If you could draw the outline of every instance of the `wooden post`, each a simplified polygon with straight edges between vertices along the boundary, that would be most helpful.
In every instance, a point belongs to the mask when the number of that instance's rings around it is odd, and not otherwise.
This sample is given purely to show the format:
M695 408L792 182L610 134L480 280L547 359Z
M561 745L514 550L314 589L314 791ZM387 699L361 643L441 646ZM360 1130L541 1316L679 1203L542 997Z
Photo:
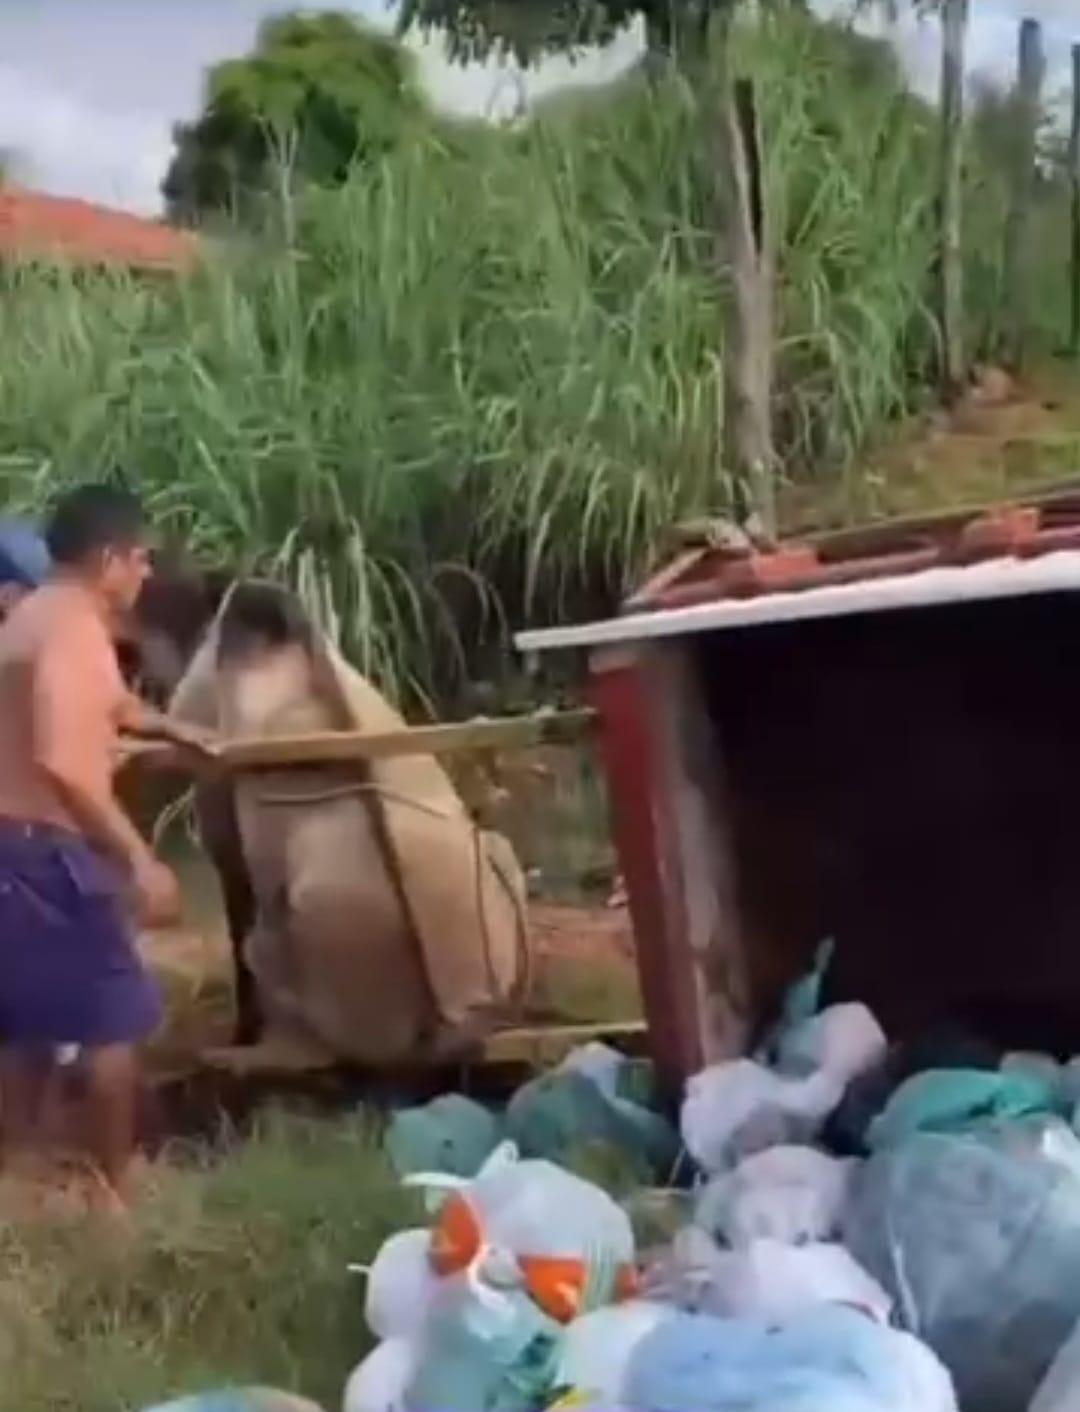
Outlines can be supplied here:
M600 738L620 866L627 887L650 1050L670 1096L679 1096L686 1079L705 1064L736 1056L745 1046L752 1019L739 926L733 849L723 808L723 774L686 639L638 651L602 650L593 661L590 695L601 716Z
M1071 296L1070 347L1074 357L1080 358L1080 42L1072 46L1072 116L1069 161L1071 189L1071 268L1070 272Z
M769 539L776 534L776 459L772 437L771 400L773 377L773 252L765 186L765 173L754 81L736 77L733 67L731 5L726 7L714 18L712 51L714 87L713 123L715 148L716 242L718 261L727 274L729 289L725 305L723 441L727 467L746 502L744 507Z
M967 370L964 340L962 220L963 208L963 184L964 52L970 0L944 0L941 16L943 46L941 73L941 136L939 190L938 309L942 337L941 388L944 399L949 403L958 396L966 381Z
M1045 68L1041 25L1034 19L1025 19L1020 26L1018 72L1016 95L1016 166L1013 175L1012 203L1007 225L1005 256L1005 361L1012 371L1021 372L1027 356L1030 308L1030 292L1034 258L1032 220L1035 193L1037 137L1041 113L1041 97Z

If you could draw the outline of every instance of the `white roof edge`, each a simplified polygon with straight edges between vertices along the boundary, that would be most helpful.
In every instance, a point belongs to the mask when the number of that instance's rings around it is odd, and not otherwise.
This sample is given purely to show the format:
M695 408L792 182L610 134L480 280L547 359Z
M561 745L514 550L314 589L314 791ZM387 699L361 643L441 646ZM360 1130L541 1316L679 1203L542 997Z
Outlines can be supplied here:
M588 648L714 631L878 612L1066 592L1080 591L1080 551L1063 550L1028 559L1000 558L973 565L947 567L792 592L766 593L750 599L722 599L679 608L651 610L573 626L525 631L515 634L515 647L524 653L573 648Z

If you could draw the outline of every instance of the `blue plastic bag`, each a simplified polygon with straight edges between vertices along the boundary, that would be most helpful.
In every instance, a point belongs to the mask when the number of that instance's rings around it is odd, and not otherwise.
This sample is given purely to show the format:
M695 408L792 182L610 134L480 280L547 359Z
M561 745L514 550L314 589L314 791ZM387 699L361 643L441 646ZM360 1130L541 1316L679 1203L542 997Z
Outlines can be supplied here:
M222 1389L194 1395L143 1410L145 1412L322 1412L316 1405L300 1397L271 1389L259 1388Z
M948 1375L930 1352L913 1339L846 1308L833 1306L814 1310L780 1326L750 1320L726 1321L704 1315L682 1314L662 1323L635 1348L625 1375L621 1401L626 1407L644 1412L955 1412L956 1402Z
M958 1137L924 1133L870 1157L853 1184L843 1235L853 1255L894 1300L894 1317L935 1351L952 1373L962 1405L983 1412L1014 1412L1027 1407L1042 1378L1080 1318L1080 1144L1064 1124L1025 1122Z

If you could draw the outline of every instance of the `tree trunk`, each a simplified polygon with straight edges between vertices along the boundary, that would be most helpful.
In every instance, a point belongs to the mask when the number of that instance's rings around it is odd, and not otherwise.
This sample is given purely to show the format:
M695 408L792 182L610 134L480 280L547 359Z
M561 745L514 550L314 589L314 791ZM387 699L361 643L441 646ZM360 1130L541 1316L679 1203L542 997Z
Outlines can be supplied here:
M648 53L656 57L670 60L676 56L677 39L674 8L670 0L655 0L643 7L645 17L646 45Z
M944 0L941 16L943 41L941 79L941 140L939 186L938 310L942 334L941 387L945 401L955 400L965 384L967 371L964 341L963 257L962 242L963 188L964 51L970 0Z
M1029 349L1030 294L1034 262L1032 217L1035 196L1037 137L1041 113L1041 97L1045 66L1041 26L1037 20L1025 19L1020 26L1018 79L1016 94L1016 137L1012 205L1007 225L1005 259L1005 361L1012 371L1019 372L1023 369Z
M716 248L729 285L725 307L723 439L727 469L760 531L770 538L776 534L776 460L772 436L771 403L773 376L773 267L772 234L768 220L763 156L754 82L734 74L730 14L722 14L715 23L712 72L714 101L712 117L715 144Z
M1071 296L1070 347L1074 357L1080 358L1080 43L1072 45L1072 120L1069 159L1071 190L1071 265L1070 272Z

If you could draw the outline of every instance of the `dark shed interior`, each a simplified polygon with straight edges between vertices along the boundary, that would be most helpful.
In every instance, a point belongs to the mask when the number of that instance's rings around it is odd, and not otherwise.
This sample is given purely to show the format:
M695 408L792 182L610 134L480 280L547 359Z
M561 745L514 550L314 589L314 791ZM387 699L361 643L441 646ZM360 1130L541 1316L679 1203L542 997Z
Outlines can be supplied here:
M1080 597L1060 594L709 633L683 640L693 656L723 760L735 858L740 928L756 1015L764 1018L825 936L835 938L837 951L827 987L828 999L864 999L896 1039L943 1025L961 1025L1008 1047L1051 1049L1062 1055L1080 1052Z

